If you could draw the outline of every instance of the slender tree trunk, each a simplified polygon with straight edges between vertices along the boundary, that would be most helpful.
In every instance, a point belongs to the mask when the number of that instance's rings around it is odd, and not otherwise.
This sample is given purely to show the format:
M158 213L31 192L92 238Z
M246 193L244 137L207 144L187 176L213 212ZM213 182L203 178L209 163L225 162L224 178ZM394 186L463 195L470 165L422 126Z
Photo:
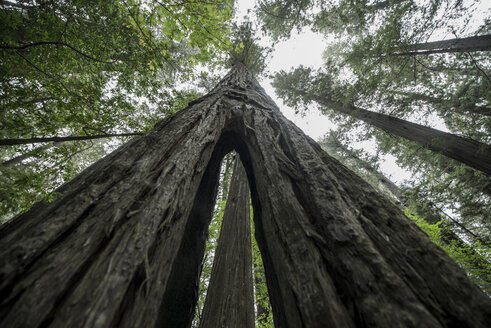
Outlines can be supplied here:
M451 102L443 100L440 98L427 95L419 93L412 92L390 91L393 93L407 97L409 99L420 100L432 105L445 107L450 110L453 107ZM491 107L485 106L470 105L462 108L465 112L477 114L487 116L491 116Z
M38 153L50 148L54 146L54 143L50 143L36 148L28 152L12 158L6 161L2 162L2 166L7 167L22 163L25 160L33 156Z
M0 326L17 327L157 327L187 327L191 324L197 293L196 286L205 243L206 229L212 215L221 157L234 148L239 153L247 173L254 211L255 235L262 255L276 327L487 327L491 319L491 300L474 285L460 268L393 204L360 178L322 151L317 144L286 119L243 65L237 64L212 92L192 103L185 109L157 124L153 130L141 138L135 138L89 168L59 190L60 198L49 204L41 203L0 229Z
M249 191L246 173L238 157L236 157L233 174L225 208L220 235L213 264L212 272L200 323L200 328L235 328L254 328L254 304L252 270L252 260L250 214Z
M380 10L385 9L393 5L401 3L406 1L408 0L385 0L383 1L379 1L371 5L368 5L366 8L371 11L376 11Z
M392 134L417 143L435 152L437 152L487 174L491 176L491 146L477 141L437 130L432 128L417 124L387 115L370 111L350 105L345 106L338 102L331 101L326 98L312 96L311 99L335 111L349 115Z
M425 55L439 53L453 53L464 52L487 51L491 51L491 35L480 35L472 37L462 38L415 44L407 46L407 51L394 53L391 55L398 56Z
M124 133L120 134L109 134L95 135L79 136L57 137L30 138L22 139L0 139L0 145L12 145L31 144L35 143L56 142L61 142L83 140L89 140L105 138L118 137L142 135L142 133Z

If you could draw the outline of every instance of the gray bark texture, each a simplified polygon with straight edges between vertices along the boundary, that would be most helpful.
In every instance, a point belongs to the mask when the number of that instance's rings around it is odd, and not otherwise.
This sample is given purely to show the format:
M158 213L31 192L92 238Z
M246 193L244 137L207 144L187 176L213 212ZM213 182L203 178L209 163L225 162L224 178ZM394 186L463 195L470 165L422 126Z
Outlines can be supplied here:
M60 196L52 204L39 203L30 211L18 217L0 229L0 327L189 327L193 316L206 233L212 214L221 158L233 148L237 151L246 170L254 209L255 236L261 251L276 327L487 327L491 321L491 300L474 285L460 268L391 202L325 152L284 116L244 66L237 63L229 74L207 95L189 104L187 108L160 122L146 135L132 140L90 167L59 190Z
M491 176L491 146L474 140L438 130L387 115L370 111L350 105L344 105L338 102L331 101L327 98L313 96L312 99L319 103L335 111L346 114L361 120L386 132L417 143L426 148L446 156L487 174Z
M200 323L200 328L254 328L254 298L252 274L252 259L250 213L249 190L246 172L238 157L236 157L233 174L223 216L221 228L208 289Z

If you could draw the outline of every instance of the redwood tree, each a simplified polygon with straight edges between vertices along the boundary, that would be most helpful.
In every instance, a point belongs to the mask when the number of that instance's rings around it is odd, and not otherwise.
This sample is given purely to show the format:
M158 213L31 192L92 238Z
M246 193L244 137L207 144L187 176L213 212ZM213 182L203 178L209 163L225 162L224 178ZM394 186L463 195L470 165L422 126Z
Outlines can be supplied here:
M206 228L211 218L221 157L234 148L238 152L247 173L253 203L256 239L262 254L276 327L486 327L491 320L491 301L466 276L462 270L394 205L362 180L320 149L316 143L285 118L243 65L237 64L212 92L192 103L185 109L157 124L153 130L141 138L134 139L84 171L81 175L60 189L57 201L47 204L38 204L30 211L18 217L0 230L0 325L12 327L52 326L89 327L117 326L122 327L187 327L192 320L199 271L204 248Z
M245 171L237 156L235 161L234 170L229 190L216 252L214 259L212 272L200 323L200 327L222 328L254 328L254 299L252 273L252 259L249 190Z

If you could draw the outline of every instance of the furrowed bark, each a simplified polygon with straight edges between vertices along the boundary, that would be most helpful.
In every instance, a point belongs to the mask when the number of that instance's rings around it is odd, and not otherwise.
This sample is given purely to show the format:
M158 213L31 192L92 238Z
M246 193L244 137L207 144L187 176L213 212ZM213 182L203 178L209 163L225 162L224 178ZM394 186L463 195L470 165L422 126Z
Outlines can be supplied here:
M331 101L327 98L312 96L313 100L335 111L349 115L381 129L386 132L417 143L424 147L453 159L485 173L491 176L491 146L477 141L441 131L384 114L373 112L350 105L344 105L337 102Z
M198 276L205 243L206 228L211 219L221 158L233 148L238 152L247 173L253 203L256 239L261 251L276 327L486 327L491 320L491 300L474 285L460 268L397 208L365 182L320 149L317 144L286 119L244 66L237 64L210 94L190 104L188 108L161 122L148 134L132 140L89 168L59 190L60 196L54 203L41 204L0 228L0 326L17 327L156 327L186 327L190 325L197 296Z
M250 214L249 191L246 173L238 157L235 161L234 169L223 217L222 225L215 256L209 285L200 323L200 328L212 327L235 328L254 328L254 303L252 273L252 260Z
M473 275L478 277L481 286L484 290L489 291L491 286L491 272L485 269L488 264L486 257L479 254L469 245L465 242L452 230L456 225L451 223L448 219L441 223L441 240L444 244L456 247L470 259L468 263L474 270ZM334 134L331 134L326 141L325 146L331 148L327 152L339 150L343 154L344 158L348 158L354 161L356 166L363 168L378 179L378 185L374 187L383 193L382 188L386 188L397 201L397 205L403 210L407 209L408 205L408 201L403 196L400 188L389 179L385 177L371 165L357 156L353 151L349 149L340 142ZM443 220L442 213L437 208L423 209L419 203L413 202L413 206L416 206L415 210L417 215L425 220L428 224L435 224Z

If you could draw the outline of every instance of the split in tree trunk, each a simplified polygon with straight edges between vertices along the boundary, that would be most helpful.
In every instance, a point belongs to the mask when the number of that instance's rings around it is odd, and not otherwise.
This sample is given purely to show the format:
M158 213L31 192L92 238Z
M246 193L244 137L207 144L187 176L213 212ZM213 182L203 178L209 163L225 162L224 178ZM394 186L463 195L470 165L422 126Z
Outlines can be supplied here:
M285 118L243 65L237 64L212 92L159 124L145 136L132 140L89 168L59 190L59 200L48 204L39 204L0 229L0 326L17 327L106 327L188 327L193 315L199 271L205 243L206 227L211 219L221 158L233 148L239 153L247 173L253 203L256 239L262 254L276 327L486 327L491 321L491 300L474 285L460 268L394 205L357 176L321 150L319 146Z
M254 303L252 273L252 260L250 214L249 191L246 173L237 155L235 162L234 170L228 194L217 248L214 259L212 272L200 323L201 328L213 327L234 328L254 328Z

